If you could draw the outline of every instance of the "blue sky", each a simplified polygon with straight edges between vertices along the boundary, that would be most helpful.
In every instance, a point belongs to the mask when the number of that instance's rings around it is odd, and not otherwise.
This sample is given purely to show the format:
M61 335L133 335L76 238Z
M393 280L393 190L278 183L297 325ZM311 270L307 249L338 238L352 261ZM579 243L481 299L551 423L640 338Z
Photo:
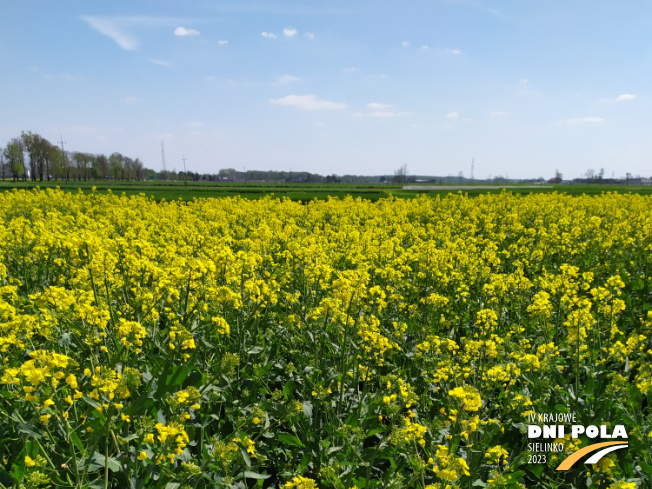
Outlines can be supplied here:
M108 154L114 151L142 160L148 168L161 169L161 141L165 141L167 169L182 169L184 154L190 171L216 172L221 168L308 171L324 174L389 174L405 163L410 174L456 175L461 171L468 177L474 157L475 177L506 176L511 178L552 177L557 168L569 179L604 167L605 176L652 175L652 101L652 45L649 28L651 1L581 0L424 0L180 1L62 1L4 0L0 5L0 146L24 130L36 132L55 143L62 135L67 149Z

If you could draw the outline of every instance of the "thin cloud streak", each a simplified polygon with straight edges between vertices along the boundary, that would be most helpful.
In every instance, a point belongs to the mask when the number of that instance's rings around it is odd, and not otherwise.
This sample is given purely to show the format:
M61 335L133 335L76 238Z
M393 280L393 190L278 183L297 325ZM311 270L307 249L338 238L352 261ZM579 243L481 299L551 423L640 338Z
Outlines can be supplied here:
M170 17L146 16L93 16L85 15L80 17L84 22L97 32L110 38L123 49L130 51L136 50L140 44L138 39L132 34L128 30L139 27L150 26L158 27L171 26L187 23L194 23L205 22L207 19L176 18ZM200 33L190 28L185 35L192 35L193 32ZM185 29L181 27L177 29Z
M160 66L167 67L171 67L172 65L172 63L162 60L150 59L149 61Z
M299 81L300 79L301 78L291 75L287 74L279 77L276 83L282 85L290 83Z
M329 101L320 99L315 95L311 94L306 95L289 95L285 97L277 99L270 99L269 102L273 104L293 107L308 110L332 110L343 109L347 107L346 103Z
M87 16L83 16L82 19L92 28L98 32L110 38L123 49L130 51L136 50L138 45L136 38L126 33L117 25L118 23L116 19Z
M373 102L367 104L367 108L375 110L383 110L391 108L391 104L384 104Z

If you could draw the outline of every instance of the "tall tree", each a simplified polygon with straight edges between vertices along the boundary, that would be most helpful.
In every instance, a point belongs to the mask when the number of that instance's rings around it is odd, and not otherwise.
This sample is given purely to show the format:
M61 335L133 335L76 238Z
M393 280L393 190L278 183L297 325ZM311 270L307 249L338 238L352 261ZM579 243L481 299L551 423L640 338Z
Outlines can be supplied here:
M142 180L143 178L144 171L144 167L143 163L138 159L140 158L136 158L133 162L133 167L134 177L138 180Z
M68 183L70 179L73 174L72 155L70 151L62 151L62 161L65 178L67 183Z
M13 180L15 181L22 176L26 180L26 171L24 161L24 144L22 138L16 137L10 140L4 151L5 160L6 159L13 176Z
M101 154L100 155L96 155L93 161L93 167L94 173L97 178L104 179L109 176L110 172L109 159L105 155Z
M56 180L65 176L62 155L61 150L58 146L51 144L48 151L49 171L52 177Z
M24 148L29 158L29 176L31 180L35 181L37 176L37 169L38 159L37 154L39 150L38 147L38 140L37 142L38 135L33 133L30 131L24 132L24 130L21 134L21 138L23 141Z
M88 178L88 171L94 158L94 156L88 153L75 152L73 155L73 160L76 166L79 180L83 177L87 182Z
M40 156L44 162L46 179L50 182L51 176L52 150L54 146L46 139L41 137L40 138Z
M134 169L133 168L134 160L128 157L124 156L123 157L122 161L123 165L123 173L122 178L127 180L128 181L132 178L133 178Z
M117 152L115 152L110 155L109 160L109 165L110 171L116 181L122 177L123 169L123 158L121 154Z
M394 171L394 182L397 183L406 183L407 173L407 166L408 165L404 164L398 169Z

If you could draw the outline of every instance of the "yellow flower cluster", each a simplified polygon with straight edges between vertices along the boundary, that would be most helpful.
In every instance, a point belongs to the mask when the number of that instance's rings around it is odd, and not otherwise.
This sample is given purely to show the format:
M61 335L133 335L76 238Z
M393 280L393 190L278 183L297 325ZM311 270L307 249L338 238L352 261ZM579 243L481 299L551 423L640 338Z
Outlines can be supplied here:
M461 409L468 411L478 411L482 404L482 400L479 392L475 387L468 385L454 388L448 392L449 396L457 399L460 404Z
M485 453L486 463L489 465L498 465L502 463L502 465L506 465L509 452L500 445L496 445L488 449Z
M287 488L306 489L316 489L319 487L313 479L300 476L295 476L292 480L285 483L283 487Z
M396 445L411 444L417 443L423 447L425 444L424 436L427 432L427 428L420 424L411 421L410 417L404 417L403 422L404 426L396 428L394 432L390 434L389 438L392 444Z
M432 470L437 476L447 481L454 481L463 475L469 476L470 475L468 463L462 458L451 454L449 448L443 445L438 445L435 455L435 459L431 458L427 461L433 465Z

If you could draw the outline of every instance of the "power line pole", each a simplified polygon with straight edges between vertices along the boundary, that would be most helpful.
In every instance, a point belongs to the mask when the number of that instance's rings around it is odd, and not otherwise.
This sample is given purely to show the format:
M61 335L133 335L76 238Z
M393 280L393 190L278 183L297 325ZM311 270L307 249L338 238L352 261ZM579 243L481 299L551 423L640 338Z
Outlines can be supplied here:
M471 173L470 175L471 183L473 183L474 175L474 158L472 158Z
M184 185L187 186L187 176L186 165L186 161L185 154L182 158L184 166Z
M162 158L162 169L163 179L166 180L167 173L166 168L165 156L164 149L164 143L162 140L161 144Z
M64 172L66 179L66 183L69 183L69 174L66 162L64 148L64 142L62 138L62 135L60 135L60 140L62 155L62 163Z

